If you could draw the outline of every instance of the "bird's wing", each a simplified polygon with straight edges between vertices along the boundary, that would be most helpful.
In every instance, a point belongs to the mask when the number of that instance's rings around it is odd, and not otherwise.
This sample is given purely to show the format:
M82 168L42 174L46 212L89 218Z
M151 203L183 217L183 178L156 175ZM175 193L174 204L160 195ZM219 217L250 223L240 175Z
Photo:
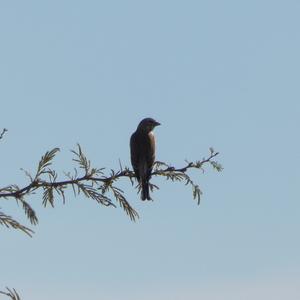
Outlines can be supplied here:
M138 180L142 177L148 181L150 177L155 159L155 139L153 133L151 132L147 134L147 133L137 131L132 134L130 141L131 157L131 162L136 175Z
M139 169L140 152L139 148L138 133L136 132L134 132L131 137L130 140L130 144L131 160L132 166L138 181L139 181L140 178Z

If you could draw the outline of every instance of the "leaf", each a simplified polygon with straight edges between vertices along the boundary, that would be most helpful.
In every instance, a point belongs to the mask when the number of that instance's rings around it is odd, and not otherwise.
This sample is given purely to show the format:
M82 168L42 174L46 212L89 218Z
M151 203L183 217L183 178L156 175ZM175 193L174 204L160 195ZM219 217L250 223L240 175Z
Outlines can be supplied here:
M45 208L47 205L48 202L53 208L54 206L54 202L53 187L49 186L44 186L43 189L44 189L43 196L43 202L42 202Z
M20 296L19 295L15 289L12 289L12 290L7 287L6 288L7 292L0 291L0 295L1 294L5 295L11 298L11 300L21 300Z
M215 161L210 161L210 163L213 167L213 168L219 172L221 172L223 169L222 165L219 163Z
M87 198L91 198L101 204L105 206L115 206L108 197L103 194L105 193L99 193L97 189L90 185L80 183L76 183L76 184L78 188L78 195L81 190Z
M199 186L192 183L193 193L193 198L196 199L197 199L197 202L199 206L200 204L200 203L202 192L199 187Z
M115 198L119 203L121 208L123 208L126 213L130 218L133 221L140 217L139 216L136 210L133 209L133 208L126 199L122 193L123 191L116 187L112 186L111 185L111 189L113 193Z
M16 201L19 205L19 201L22 205L22 207L25 213L25 214L30 221L32 225L37 225L38 221L38 219L35 212L30 205L30 204L25 201L22 196L18 196L20 197L16 197Z
M36 225L38 223L38 219L35 212L29 204L23 200L21 200L22 202L23 208L27 217L29 218L30 222L34 225Z
M34 232L34 231L21 224L15 220L11 217L7 215L0 211L0 224L7 227L7 228L11 227L11 228L23 231L25 233L31 237Z
M80 145L78 144L77 143L78 151L77 153L75 150L71 150L72 153L77 157L72 160L78 163L80 168L85 170L85 174L87 175L89 174L90 176L90 169L91 165L90 160L89 161L83 153Z
M37 179L39 176L46 172L46 168L50 166L52 162L53 159L58 151L60 151L60 149L59 148L55 148L50 151L47 151L44 156L43 155L39 163L36 176L35 178Z

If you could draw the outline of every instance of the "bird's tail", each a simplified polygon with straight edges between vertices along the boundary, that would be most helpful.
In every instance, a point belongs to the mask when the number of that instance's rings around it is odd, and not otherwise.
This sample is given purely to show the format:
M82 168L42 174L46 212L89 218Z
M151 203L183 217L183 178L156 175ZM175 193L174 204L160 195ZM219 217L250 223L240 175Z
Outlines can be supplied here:
M141 185L141 200L152 200L150 196L149 185L149 181L147 180L142 180Z

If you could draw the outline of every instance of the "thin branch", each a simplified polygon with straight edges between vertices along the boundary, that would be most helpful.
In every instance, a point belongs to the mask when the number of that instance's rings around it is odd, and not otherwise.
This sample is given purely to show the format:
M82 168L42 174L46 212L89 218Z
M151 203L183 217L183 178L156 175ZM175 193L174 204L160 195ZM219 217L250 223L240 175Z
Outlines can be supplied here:
M204 158L203 160L195 162L196 163L190 162L185 166L180 168L176 168L171 166L169 166L164 163L160 162L156 162L156 164L161 165L167 166L167 168L163 169L157 169L156 171L152 172L152 176L155 175L164 175L164 173L171 172L173 172L186 173L188 169L194 168L198 169L202 169L203 165L210 162L211 163L213 158L220 154L218 153L220 152L212 152L208 158Z
M75 155L74 160L83 174L79 175L80 171L75 168L73 176L71 173L65 173L67 180L57 180L57 175L55 171L50 168L55 155L59 152L58 147L46 152L39 162L36 173L33 177L29 172L23 170L31 183L21 188L16 185L11 185L0 189L0 198L8 199L12 198L21 203L24 211L32 224L36 225L38 221L36 214L30 205L23 199L37 190L43 190L43 206L49 205L54 207L54 197L56 194L61 197L65 203L65 190L71 186L75 196L81 193L86 197L94 200L101 205L117 207L113 202L118 202L133 222L138 218L138 214L127 200L122 190L117 187L114 183L121 178L128 178L133 186L135 176L134 172L120 164L120 171L111 170L109 175L105 175L104 168L97 169L91 167L91 162L87 159L79 145L77 145L78 149L71 152ZM201 189L187 174L190 169L198 169L204 172L204 165L209 164L218 171L222 171L222 166L217 162L213 160L219 153L210 148L210 153L208 157L199 161L189 162L184 166L179 168L174 167L162 162L157 161L154 166L151 176L164 176L167 180L176 181L182 181L187 185L191 185L193 198L200 204ZM20 224L12 218L2 214L2 223L0 213L0 224L19 229L24 231L30 235L28 228ZM151 190L158 187L150 183Z
M20 230L27 234L28 236L32 237L32 235L34 232L29 228L21 224L15 220L11 217L7 215L2 212L0 212L0 224L7 227L8 228L12 228Z
M5 128L4 128L1 133L0 135L0 139L2 139L4 135L8 130Z
M20 296L19 295L15 289L9 289L7 286L6 289L7 291L6 292L2 291L0 291L0 294L2 294L8 297L12 300L21 300Z
M0 193L0 198L7 198L11 197L15 198L19 198L29 193L34 190L44 187L49 187L56 188L62 186L72 185L77 184L81 182L88 181L101 182L103 183L112 182L122 177L127 177L131 178L136 177L133 171L127 170L123 170L125 171L120 171L115 174L111 176L105 177L94 177L87 175L70 180L57 181L53 182L45 181L34 181L29 184L21 189L14 192ZM186 173L188 169L196 168L201 169L204 164L212 161L212 159L219 154L218 152L211 155L207 158L199 162L194 163L192 162L188 163L185 167L177 168L170 166L164 169L157 169L150 175L154 176L158 176L165 175L169 172L173 172ZM156 164L161 164L161 162L156 162Z

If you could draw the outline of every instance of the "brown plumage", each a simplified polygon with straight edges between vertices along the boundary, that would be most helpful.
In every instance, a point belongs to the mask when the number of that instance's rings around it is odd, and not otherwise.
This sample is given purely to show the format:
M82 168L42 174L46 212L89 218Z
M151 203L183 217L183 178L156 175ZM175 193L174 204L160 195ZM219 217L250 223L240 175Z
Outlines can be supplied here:
M141 200L151 200L149 189L149 181L151 177L152 170L155 159L155 139L152 131L156 126L160 125L160 123L151 118L144 118L139 124L136 130L132 135L130 140L131 160L132 165L137 179L141 186Z

